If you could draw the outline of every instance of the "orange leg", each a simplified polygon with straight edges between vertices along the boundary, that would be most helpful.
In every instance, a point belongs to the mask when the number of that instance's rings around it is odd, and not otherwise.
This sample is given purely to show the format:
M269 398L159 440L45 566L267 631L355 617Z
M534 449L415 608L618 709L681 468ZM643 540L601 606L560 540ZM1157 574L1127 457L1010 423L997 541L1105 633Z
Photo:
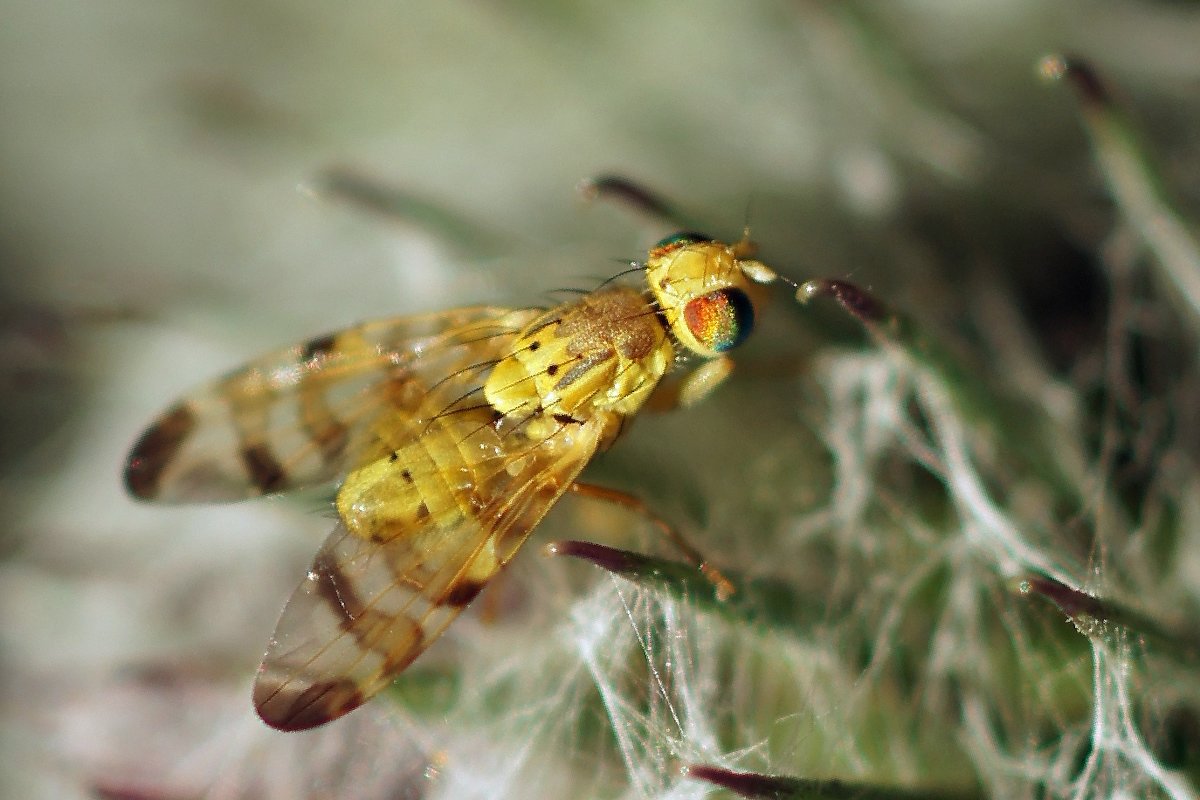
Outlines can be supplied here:
M622 491L587 483L575 482L568 489L575 494L620 505L644 517L652 523L713 585L720 600L726 600L736 592L734 585L694 547L687 540L679 530L653 512L642 500L631 494Z

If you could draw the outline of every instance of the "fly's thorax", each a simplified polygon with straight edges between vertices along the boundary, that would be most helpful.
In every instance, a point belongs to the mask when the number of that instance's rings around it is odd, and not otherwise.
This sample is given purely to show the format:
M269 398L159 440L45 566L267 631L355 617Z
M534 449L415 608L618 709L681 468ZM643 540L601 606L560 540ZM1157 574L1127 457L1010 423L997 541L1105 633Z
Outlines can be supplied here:
M759 262L738 258L738 245L730 246L697 234L681 233L662 240L649 253L645 269L648 284L658 304L660 313L679 343L690 351L708 358L716 357L742 343L753 329L756 307L762 296L761 288L746 275L763 266Z
M557 415L584 422L598 411L610 411L624 416L637 412L674 361L674 348L654 310L639 292L623 287L594 292L569 305L553 309L527 327L515 341L511 352L492 369L483 388L487 401L498 413L525 418L545 417L550 425Z

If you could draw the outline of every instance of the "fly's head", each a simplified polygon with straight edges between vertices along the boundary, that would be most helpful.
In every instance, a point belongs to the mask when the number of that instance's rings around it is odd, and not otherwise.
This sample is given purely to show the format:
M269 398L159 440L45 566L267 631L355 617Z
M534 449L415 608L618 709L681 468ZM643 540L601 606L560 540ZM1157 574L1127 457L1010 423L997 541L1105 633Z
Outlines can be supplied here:
M660 241L651 249L645 267L647 280L661 314L677 341L689 351L706 358L715 358L741 344L752 331L762 294L758 284L773 281L775 274L760 262L742 256L749 247L746 243L728 245L700 234L686 232L674 234Z

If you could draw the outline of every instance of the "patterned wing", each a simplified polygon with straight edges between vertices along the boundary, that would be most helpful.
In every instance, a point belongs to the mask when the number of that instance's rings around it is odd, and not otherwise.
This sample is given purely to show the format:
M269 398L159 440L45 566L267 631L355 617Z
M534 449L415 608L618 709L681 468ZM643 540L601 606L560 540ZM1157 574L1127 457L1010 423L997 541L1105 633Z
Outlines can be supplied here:
M450 390L477 384L478 374L506 353L516 333L540 312L533 310L474 307L433 314L367 323L267 355L193 392L168 409L145 431L128 456L124 479L129 492L140 499L168 502L228 501L325 483L376 456L371 427L384 409L390 412L395 436L425 424L410 417L434 384Z
M349 712L383 689L440 634L508 560L594 454L608 424L603 414L587 422L533 417L517 423L496 416L489 407L459 405L429 424L422 435L348 476L337 501L343 519L321 547L306 577L288 600L258 673L253 700L263 721L281 730L299 730L317 726Z

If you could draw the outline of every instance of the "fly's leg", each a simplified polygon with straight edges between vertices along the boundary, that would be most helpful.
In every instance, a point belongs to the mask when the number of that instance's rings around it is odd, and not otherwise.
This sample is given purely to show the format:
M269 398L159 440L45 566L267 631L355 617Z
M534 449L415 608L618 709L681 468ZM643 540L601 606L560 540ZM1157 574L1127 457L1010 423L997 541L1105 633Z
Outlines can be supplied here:
M695 219L690 218L656 192L633 180L619 175L601 175L583 180L577 188L583 198L589 201L603 200L620 204L630 209L639 216L651 219L669 226L677 230L690 230L700 227Z
M652 523L690 563L698 569L713 586L719 600L728 600L736 591L734 585L691 544L687 540L678 529L652 511L642 500L631 494L618 490L586 483L573 482L568 490L580 496L601 500L622 506L642 516Z
M705 362L681 378L668 376L652 394L645 408L650 411L662 412L691 407L706 398L731 375L734 364L733 360L724 355Z
M437 203L405 187L391 184L376 176L344 167L333 166L323 170L308 184L302 187L306 193L316 199L348 202L361 209L410 226L435 237L438 241L452 246L470 256L488 256L512 250L512 241L457 210Z
M733 360L727 357L718 357L704 363L689 373L683 379L678 386L677 405L683 408L688 408L703 400L728 378L732 372L734 364Z

